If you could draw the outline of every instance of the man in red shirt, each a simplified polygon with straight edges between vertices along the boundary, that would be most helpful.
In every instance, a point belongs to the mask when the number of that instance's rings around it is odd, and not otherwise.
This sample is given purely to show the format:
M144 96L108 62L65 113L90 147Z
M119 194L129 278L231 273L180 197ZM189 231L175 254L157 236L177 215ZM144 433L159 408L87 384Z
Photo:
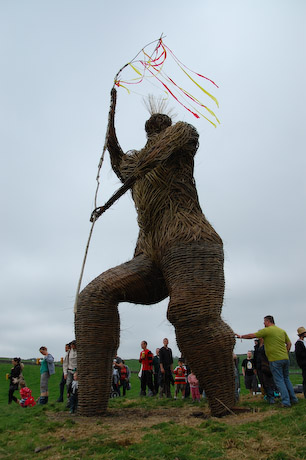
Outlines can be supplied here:
M142 352L141 350L139 361L142 365L141 380L141 389L140 396L146 396L146 385L149 389L148 396L155 396L155 391L153 385L152 376L152 372L153 354L147 347L147 342L142 340L141 344Z

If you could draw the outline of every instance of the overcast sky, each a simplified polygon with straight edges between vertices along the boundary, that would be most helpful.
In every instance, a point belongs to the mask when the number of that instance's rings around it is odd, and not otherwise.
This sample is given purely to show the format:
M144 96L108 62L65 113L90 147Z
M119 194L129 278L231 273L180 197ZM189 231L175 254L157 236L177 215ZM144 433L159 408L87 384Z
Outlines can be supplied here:
M64 344L74 338L74 299L90 227L89 217L93 207L97 168L104 142L109 104L109 95L116 72L135 56L142 47L164 33L166 45L189 67L215 81L220 89L204 84L219 100L219 110L209 103L222 123L216 129L203 119L198 120L173 101L171 105L177 114L175 121L182 120L194 124L200 134L200 144L195 163L195 176L203 212L224 241L226 286L223 317L238 334L253 332L263 327L263 315L274 314L277 325L285 329L294 344L297 326L306 326L305 240L306 230L305 208L306 74L306 2L302 0L223 0L203 0L166 2L75 0L0 0L0 60L1 235L1 283L0 356L29 358L37 356L39 347L45 344L57 360L63 355ZM82 286L107 269L132 258L138 231L132 196L128 193L96 223L86 265ZM121 340L118 354L124 358L138 357L141 340L145 339L152 350L161 345L163 337L168 336L173 352L178 355L173 326L166 319L167 301L151 306L120 304ZM143 146L145 142L144 123L149 116L142 102L146 89L139 84L136 94L119 89L116 123L119 141L125 151ZM110 166L107 153L103 167L98 204L103 204L120 185ZM236 352L242 353L253 347L253 340L236 343Z

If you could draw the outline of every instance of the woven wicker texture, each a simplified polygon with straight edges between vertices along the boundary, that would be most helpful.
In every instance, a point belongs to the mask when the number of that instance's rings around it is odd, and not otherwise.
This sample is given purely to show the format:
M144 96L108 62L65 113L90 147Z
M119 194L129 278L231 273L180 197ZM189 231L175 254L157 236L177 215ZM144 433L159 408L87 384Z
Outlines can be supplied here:
M149 140L142 150L124 154L117 140L114 125L115 97L113 92L113 103L111 107L108 145L113 169L122 181L133 178L132 194L138 215L139 235L134 257L131 261L109 270L90 283L80 294L75 323L78 349L79 401L78 413L89 416L106 413L111 383L112 362L119 344L119 328L118 303L123 301L142 304L152 304L170 296L168 318L175 328L178 346L205 390L213 415L221 415L234 405L234 375L232 355L234 344L234 332L220 319L224 292L223 251L222 240L206 219L200 207L193 174L195 153L198 147L198 134L194 127L181 121L170 127L168 117L163 128L161 115L152 117L146 125ZM154 130L154 124L157 119L158 127Z

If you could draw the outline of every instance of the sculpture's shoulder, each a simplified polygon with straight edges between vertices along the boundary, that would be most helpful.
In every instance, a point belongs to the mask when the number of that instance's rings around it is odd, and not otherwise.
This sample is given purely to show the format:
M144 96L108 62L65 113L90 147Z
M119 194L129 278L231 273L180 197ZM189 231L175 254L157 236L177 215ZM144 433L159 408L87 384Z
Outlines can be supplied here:
M192 125L183 121L179 121L172 126L166 129L168 131L167 135L172 138L171 140L174 146L176 142L178 148L186 148L191 149L196 151L198 147L199 143L199 134L196 128Z
M141 151L135 150L130 150L125 154L121 161L121 172L124 178L128 178L129 177L134 173L136 165L138 164L139 158L141 154Z

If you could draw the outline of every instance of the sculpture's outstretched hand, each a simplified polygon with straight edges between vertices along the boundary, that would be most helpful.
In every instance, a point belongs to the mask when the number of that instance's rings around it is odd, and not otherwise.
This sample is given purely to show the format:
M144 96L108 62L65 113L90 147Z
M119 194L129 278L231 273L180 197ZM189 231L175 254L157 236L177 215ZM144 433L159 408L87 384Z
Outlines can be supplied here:
M101 206L94 209L92 213L91 212L90 222L94 222L96 220L102 215L105 210L105 206Z

